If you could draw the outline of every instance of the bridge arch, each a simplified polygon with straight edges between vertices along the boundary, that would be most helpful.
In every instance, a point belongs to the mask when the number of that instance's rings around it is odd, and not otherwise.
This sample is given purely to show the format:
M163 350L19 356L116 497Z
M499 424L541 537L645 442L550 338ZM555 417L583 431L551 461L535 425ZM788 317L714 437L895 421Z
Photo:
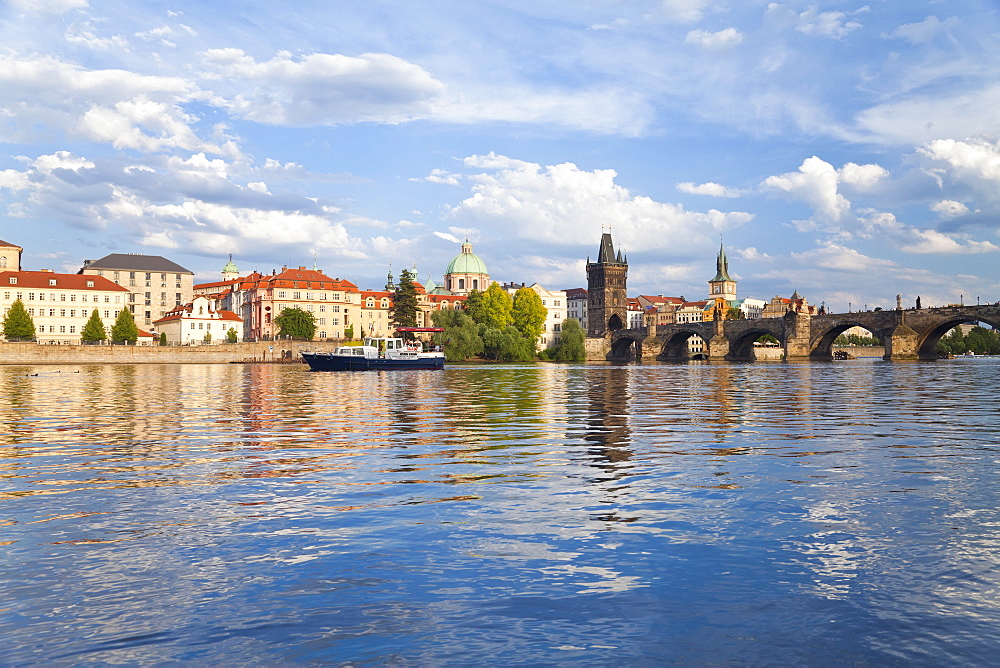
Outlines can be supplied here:
M918 358L923 359L938 359L937 344L947 333L955 327L964 324L976 324L983 322L1000 331L1000 317L994 317L979 315L973 317L956 314L954 317L941 321L919 333L918 342Z
M611 341L611 349L609 355L609 359L624 361L625 360L641 360L642 338L633 337L633 336L624 335L613 337Z
M780 345L784 346L784 338L771 329L765 328L753 328L751 327L744 330L735 335L730 337L729 343L730 345L728 359L734 361L752 361L756 359L754 344L761 336L770 335L778 339Z
M860 327L871 333L875 338L880 339L883 343L884 354L889 355L888 342L892 332L891 328L874 327L871 322L863 322L859 320L842 320L821 332L813 338L811 348L810 357L818 359L833 359L833 348L836 338L853 327Z
M694 359L708 359L708 341L705 337L705 332L694 328L680 327L672 327L666 335L662 337L662 345L657 359L672 361ZM699 336L704 342L704 348L702 353L691 353L688 346L688 340L693 336Z

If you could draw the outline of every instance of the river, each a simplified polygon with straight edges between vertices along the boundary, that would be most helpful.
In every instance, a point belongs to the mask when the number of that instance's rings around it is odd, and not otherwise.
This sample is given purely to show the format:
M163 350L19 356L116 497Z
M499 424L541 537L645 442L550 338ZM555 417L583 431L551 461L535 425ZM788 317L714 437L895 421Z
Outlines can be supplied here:
M0 664L195 663L221 665L655 665L659 664L824 665L987 665L1000 656L1000 438L1000 358L971 358L924 364L862 360L820 363L451 366L443 371L312 373L297 365L144 365L0 367L5 399L0 409Z

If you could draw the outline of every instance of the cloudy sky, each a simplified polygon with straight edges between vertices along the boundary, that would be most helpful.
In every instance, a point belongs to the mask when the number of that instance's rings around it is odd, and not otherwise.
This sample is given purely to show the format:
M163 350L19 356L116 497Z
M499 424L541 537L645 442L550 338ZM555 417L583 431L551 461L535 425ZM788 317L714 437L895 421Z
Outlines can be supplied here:
M438 279L466 236L497 281L538 282L553 289L585 286L585 258L596 256L602 230L609 229L630 260L629 292L705 298L720 239L725 242L740 295L766 299L796 291L835 310L894 305L896 293L925 305L1000 300L1000 7L992 0L767 2L754 0L507 0L227 2L100 0L0 0L0 238L25 247L24 268L77 271L83 261L120 251L163 255L193 270L198 280L214 280L231 252L241 272L312 264L367 289L382 285L386 272L416 265L420 280Z

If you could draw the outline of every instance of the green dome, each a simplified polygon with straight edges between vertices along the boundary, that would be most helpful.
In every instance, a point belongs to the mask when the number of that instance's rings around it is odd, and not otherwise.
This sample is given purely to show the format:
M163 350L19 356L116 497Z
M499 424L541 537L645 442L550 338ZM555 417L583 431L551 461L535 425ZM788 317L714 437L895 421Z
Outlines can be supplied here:
M222 273L239 273L238 269L232 260L232 254L229 257L229 262L222 268Z
M447 267L446 274L479 274L488 275L488 271L484 262L476 255L472 251L472 245L466 241L462 246L462 252L453 259Z

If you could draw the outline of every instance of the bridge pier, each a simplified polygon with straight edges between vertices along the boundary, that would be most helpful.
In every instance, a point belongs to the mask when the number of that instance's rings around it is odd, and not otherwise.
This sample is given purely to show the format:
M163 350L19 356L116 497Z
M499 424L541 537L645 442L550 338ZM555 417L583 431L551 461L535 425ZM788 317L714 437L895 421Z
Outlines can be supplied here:
M790 310L783 318L785 331L784 346L785 359L802 358L809 358L812 352L811 339L811 316L807 314L801 314Z
M901 310L896 310L898 325L886 336L886 353L883 359L890 360L912 360L919 359L919 335L905 323L905 312Z

